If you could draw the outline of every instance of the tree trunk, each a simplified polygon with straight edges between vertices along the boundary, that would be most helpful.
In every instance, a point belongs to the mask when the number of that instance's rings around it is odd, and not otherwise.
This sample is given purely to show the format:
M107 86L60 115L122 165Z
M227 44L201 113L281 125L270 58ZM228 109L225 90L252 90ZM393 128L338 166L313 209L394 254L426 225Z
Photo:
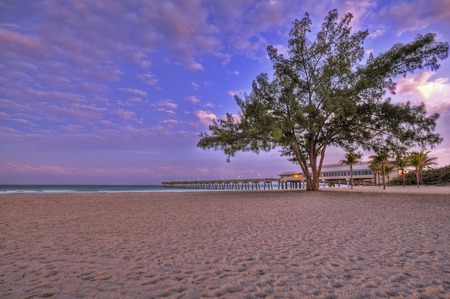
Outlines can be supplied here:
M319 181L320 175L317 170L317 168L314 172L313 170L313 174L312 187L310 191L318 191L319 189Z
M378 181L377 184L380 188L381 187L381 183L380 172L378 169L377 174Z
M317 191L318 189L318 184L316 184L316 181L318 181L318 177L316 180L314 177L314 173L308 177L306 177L306 184L307 182L306 190L309 191Z
M386 178L385 169L386 171L384 164L383 167L383 190L386 190L386 183L385 176Z
M418 171L416 171L416 174L417 188L421 187L420 186L420 176Z
M323 150L320 158L319 167L317 167L317 156L311 155L310 158L311 172L308 166L308 164L305 159L301 155L299 150L298 150L293 146L291 147L293 150L296 158L301 167L302 170L305 176L307 185L306 190L311 191L319 191L319 181L321 169L324 157L324 152Z
M314 152L313 148L311 148L310 151L310 163L312 174L312 181L311 188L308 190L313 191L317 191L319 188L319 175L317 169L317 157Z
M352 164L350 164L350 169L351 183L351 189L353 189L353 183L354 185L353 180L353 175Z
M406 185L406 175L403 169L402 173L403 177L403 186L405 189Z
M317 157L314 157L310 158L310 164L315 166L311 167L311 171L309 170L307 160L302 156L300 152L296 147L292 145L291 148L292 149L297 160L305 176L307 187L306 185L306 190L311 191L315 191L319 190L319 186L318 182L319 180L319 176L317 175L316 160Z
M307 191L318 191L319 189L319 175L317 171L317 169L313 170L312 170L310 174L306 177L307 185Z

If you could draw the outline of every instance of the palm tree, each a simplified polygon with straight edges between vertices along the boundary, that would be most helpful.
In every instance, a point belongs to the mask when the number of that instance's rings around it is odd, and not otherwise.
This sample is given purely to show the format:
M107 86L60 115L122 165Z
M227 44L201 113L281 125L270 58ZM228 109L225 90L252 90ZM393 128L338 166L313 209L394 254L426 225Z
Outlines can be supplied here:
M388 159L389 157L388 153L385 151L381 151L374 155L370 156L371 162L370 160L370 164L375 168L376 166L378 170L378 174L381 171L383 179L383 190L387 189L386 188L386 173L387 167L389 163Z
M409 153L408 157L408 161L411 166L415 167L415 170L417 185L418 189L422 180L422 170L431 166L436 164L435 160L438 158L434 157L430 157L427 155L431 152L429 151L424 151L424 149L420 149L422 150L419 152L414 151Z
M380 185L380 175L378 163L377 165L376 162L372 161L370 161L368 167L374 174L375 183L377 183L379 187Z
M389 161L387 165L385 165L385 171L387 178L388 183L390 180L390 175L389 175L394 169L394 167L393 162Z
M353 184L354 186L353 179L353 165L359 163L362 155L359 153L347 152L345 155L345 159L340 161L341 166L342 164L349 165L350 167L351 185L351 189L353 189Z
M403 155L399 154L400 155L397 155L395 162L394 162L396 166L399 173L400 174L402 175L403 182L403 186L406 187L406 168L408 165L407 160Z

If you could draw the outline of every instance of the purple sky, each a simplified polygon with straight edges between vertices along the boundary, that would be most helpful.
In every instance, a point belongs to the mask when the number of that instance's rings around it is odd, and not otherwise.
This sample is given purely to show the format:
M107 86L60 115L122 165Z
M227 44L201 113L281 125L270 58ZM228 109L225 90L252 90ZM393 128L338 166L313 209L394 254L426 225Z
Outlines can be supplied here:
M419 33L435 32L441 41L450 41L450 0L375 1L371 0L328 1L306 0L203 0L150 1L64 0L0 0L0 184L47 184L56 183L91 184L158 184L164 180L187 180L247 177L276 177L278 173L300 168L288 162L275 151L258 155L250 153L239 154L227 164L224 153L197 149L198 132L205 131L212 118L224 116L226 112L237 113L238 109L232 95L250 91L251 81L262 72L273 72L266 53L267 44L277 45L281 52L286 50L289 29L293 20L309 12L315 28L319 27L328 11L336 7L342 15L349 11L354 14L353 27L371 32L365 44L367 54L384 52L397 42L409 42ZM397 95L392 97L393 101L425 102L430 112L439 112L438 131L445 141L431 152L438 157L439 166L450 164L450 60L446 59L437 73L425 71L397 79ZM343 150L330 148L325 163L335 163L343 158Z

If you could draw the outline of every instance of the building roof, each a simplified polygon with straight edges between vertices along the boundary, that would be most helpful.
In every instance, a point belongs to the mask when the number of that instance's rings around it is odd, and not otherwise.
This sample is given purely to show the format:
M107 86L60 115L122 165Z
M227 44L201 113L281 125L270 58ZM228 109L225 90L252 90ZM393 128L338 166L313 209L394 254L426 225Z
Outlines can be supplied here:
M326 164L322 166L322 174L323 172L336 171L347 171L350 169L349 165L339 163L336 163L332 164ZM369 165L369 161L363 161L361 162L353 165L352 167L354 171L359 170L367 170ZM304 174L300 171L298 172L294 172L290 171L292 172L285 172L278 175L281 176L291 176L297 174Z
M302 172L285 172L277 175L280 176L290 176L298 174L302 174Z

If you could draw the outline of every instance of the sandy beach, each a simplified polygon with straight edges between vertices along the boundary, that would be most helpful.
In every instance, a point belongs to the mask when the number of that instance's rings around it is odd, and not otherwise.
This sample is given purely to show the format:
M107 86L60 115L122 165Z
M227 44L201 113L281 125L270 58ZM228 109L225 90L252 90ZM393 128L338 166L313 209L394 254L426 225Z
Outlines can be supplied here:
M352 191L347 188L317 192L295 191L234 191L212 192L83 194L49 195L0 195L0 298L271 298L450 298L450 193L447 187L434 192L395 188L387 192L359 187Z

